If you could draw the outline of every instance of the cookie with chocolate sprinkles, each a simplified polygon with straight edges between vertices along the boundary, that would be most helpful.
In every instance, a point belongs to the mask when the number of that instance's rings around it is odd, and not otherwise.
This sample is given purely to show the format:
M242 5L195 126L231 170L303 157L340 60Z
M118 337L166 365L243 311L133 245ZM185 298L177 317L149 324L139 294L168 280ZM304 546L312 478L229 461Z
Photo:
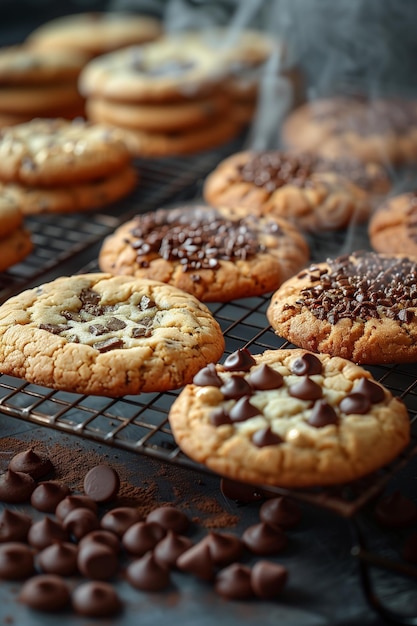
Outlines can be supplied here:
M266 351L262 354L252 355L244 347L226 358L223 364L203 368L181 392L174 402L169 413L169 419L174 437L185 454L223 476L243 482L269 486L291 487L306 487L344 483L367 475L393 460L408 444L410 437L410 421L405 405L363 368L345 359L322 354L317 355L299 348Z
M279 285L307 264L309 257L309 248L305 239L296 228L284 219L271 217L256 217L238 209L214 208L203 205L195 205L159 210L137 216L121 226L105 240L99 255L99 264L102 271L160 280L182 289L206 302L213 301L223 302L244 297L250 297L274 291Z
M178 388L191 381L195 373L208 363L217 361L224 352L224 339L219 325L206 306L192 296L176 288L157 281L98 273L62 277L14 296L0 306L0 373L21 377L32 383L70 392L95 395L112 396L163 391Z
M360 364L374 364L415 362L417 358L417 260L407 256L378 254L374 252L359 251L312 265L287 281L274 293L267 311L268 320L277 334L299 347L320 353L324 353L349 359Z

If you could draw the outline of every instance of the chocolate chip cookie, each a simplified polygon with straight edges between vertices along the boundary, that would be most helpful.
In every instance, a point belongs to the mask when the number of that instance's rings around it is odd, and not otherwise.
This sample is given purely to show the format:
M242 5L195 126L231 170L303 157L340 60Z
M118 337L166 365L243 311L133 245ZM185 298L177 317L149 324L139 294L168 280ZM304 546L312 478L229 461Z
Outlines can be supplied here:
M405 405L371 377L369 372L347 360L329 355L316 355L303 349L269 350L260 355L252 355L244 348L228 356L222 365L210 364L201 370L181 392L171 407L169 419L175 439L184 452L195 460L224 476L244 482L285 487L306 487L349 482L374 471L393 460L410 441L410 422Z
M388 254L400 254L402 253L417 257L417 192L409 192L398 195L392 197L388 200L374 213L370 219L368 229L370 243L375 251Z
M417 261L406 256L378 254L374 252L359 251L312 265L287 281L274 293L267 311L267 317L277 334L298 346L312 351L350 359L357 363L366 364L413 362L417 361Z
M160 210L136 216L121 226L105 240L99 254L99 266L102 271L148 278L171 284L192 294L203 301L228 301L244 297L249 297L273 291L285 280L307 264L309 257L308 243L293 225L281 218L252 216L238 209L213 208L203 205L192 205Z
M95 273L63 277L12 297L0 307L0 372L22 378L30 382L61 390L92 395L117 396L174 389L186 384L201 367L220 358L224 349L224 339L220 328L205 305L189 294L160 282L121 276L113 277L108 274Z

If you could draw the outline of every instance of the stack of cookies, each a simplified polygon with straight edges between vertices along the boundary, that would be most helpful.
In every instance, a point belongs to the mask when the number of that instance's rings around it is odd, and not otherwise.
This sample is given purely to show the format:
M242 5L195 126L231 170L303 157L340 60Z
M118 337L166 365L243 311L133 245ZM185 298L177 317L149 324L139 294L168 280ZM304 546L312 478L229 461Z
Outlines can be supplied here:
M223 56L216 54L199 38L172 35L141 46L130 46L112 53L97 57L87 64L80 76L79 87L81 94L86 97L86 115L91 121L112 124L122 130L129 148L134 156L160 156L186 154L217 147L235 137L243 126L233 114L232 101L225 87L231 74Z
M23 260L31 251L33 246L29 232L24 228L23 219L23 214L14 197L6 192L0 193L0 272L4 271L13 265Z
M79 75L88 58L83 52L55 51L52 55L49 51L33 50L23 45L4 48L0 50L0 127L23 123L37 117L53 117L58 116L70 119L84 114L84 101L79 93L77 83Z
M58 213L69 213L98 208L115 201L128 194L136 184L137 173L131 162L131 156L125 144L116 130L100 125L95 125L80 119L70 121L60 118L43 119L39 118L26 122L0 130L0 199L9 197L22 208L23 214Z

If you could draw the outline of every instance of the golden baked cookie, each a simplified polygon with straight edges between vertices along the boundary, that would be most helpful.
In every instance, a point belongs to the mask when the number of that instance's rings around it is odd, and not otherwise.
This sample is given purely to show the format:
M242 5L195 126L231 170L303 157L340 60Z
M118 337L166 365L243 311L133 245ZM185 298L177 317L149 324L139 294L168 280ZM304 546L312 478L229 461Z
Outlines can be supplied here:
M99 264L101 271L154 279L171 284L192 294L202 301L226 301L263 294L272 291L306 264L309 258L309 250L306 240L290 223L278 218L260 218L224 208L216 209L201 205L193 205L155 211L138 215L121 226L105 240L99 254Z
M108 274L94 273L62 277L33 289L27 290L7 300L0 308L0 372L22 378L35 384L76 393L109 396L118 396L175 389L187 383L201 367L220 358L224 349L224 339L219 325L212 316L207 307L189 294L163 283L122 276L114 277Z
M52 19L40 25L29 34L26 41L31 48L43 50L50 54L55 54L57 50L68 50L72 52L82 52L89 55L89 57L103 54L129 45L145 43L159 37L162 33L162 23L155 17L125 12L111 11L99 12L88 12L71 14Z
M370 242L373 249L378 252L388 254L405 254L413 256L417 259L417 194L413 191L390 197L372 216L369 221L368 230Z
M410 441L410 420L405 405L388 390L374 380L369 372L347 360L327 355L316 355L302 349L268 350L262 354L252 355L244 348L228 356L223 365L211 364L201 370L176 398L169 412L169 420L176 443L187 455L223 476L243 482L292 488L331 485L355 480L372 472L392 461Z
M29 231L22 226L20 226L6 236L0 238L0 272L4 271L23 260L29 255L33 248L33 243Z
M93 210L106 206L128 195L135 187L139 179L139 174L133 166L128 165L121 170L116 171L115 174L78 184L70 184L66 186L44 187L36 187L19 185L14 183L0 183L0 194L3 190L18 203L24 215L35 215L47 213L59 214Z
M282 142L287 149L303 152L308 151L331 159L350 157L357 158L365 162L375 162L398 165L409 162L415 162L417 158L417 100L378 98L371 100L365 98L343 97L335 97L315 100L302 105L288 115L282 126Z
M279 336L304 349L346 358L361 364L371 364L415 362L417 358L417 260L403 255L384 255L373 252L359 251L312 265L287 281L273 295L267 311L268 320Z
M0 184L0 239L3 239L20 227L23 221L23 214L21 209L21 205L18 200L18 199Z
M29 185L42 186L65 185L71 183L79 183L112 174L118 169L125 167L131 160L131 155L123 141L115 130L106 126L93 124L79 119L70 121L59 118L52 119L34 119L29 122L0 130L0 179L4 182L13 182Z
M307 155L294 155L277 151L243 151L226 158L208 175L204 183L203 194L206 201L213 206L245 207L252 214L278 216L291 220L305 231L329 231L342 228L353 222L358 223L367 219L371 210L371 201L370 194L346 177L333 170L330 164L326 167L319 167L315 159Z
M49 51L35 50L23 45L18 45L0 48L0 86L33 86L65 84L70 83L74 84L89 57L81 52L72 52L64 50L55 50L53 54Z
M0 86L0 113L13 113L17 115L30 115L31 119L35 117L46 117L51 111L66 111L76 109L80 112L83 112L84 100L80 95L76 84L68 83L66 84L56 84L21 86Z

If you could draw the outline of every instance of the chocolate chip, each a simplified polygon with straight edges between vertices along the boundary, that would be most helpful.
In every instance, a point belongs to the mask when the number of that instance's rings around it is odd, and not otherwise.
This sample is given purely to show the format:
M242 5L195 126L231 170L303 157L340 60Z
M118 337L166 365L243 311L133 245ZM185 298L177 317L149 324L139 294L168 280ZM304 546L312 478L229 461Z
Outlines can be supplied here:
M80 540L78 545L81 549L87 542L94 542L105 545L111 548L116 554L119 553L121 547L119 538L117 535L110 531L102 529L96 529L85 534Z
M214 426L220 426L226 424L231 424L232 422L228 414L223 407L216 407L210 414L210 423Z
M283 530L278 527L274 527L274 528L263 522L261 522L247 528L242 535L242 539L247 548L255 554L262 555L271 555L281 553L287 545L287 538Z
M93 348L97 349L99 352L104 353L114 349L118 349L123 347L124 343L122 339L115 337L101 341L93 343Z
M77 540L79 540L87 534L94 530L98 529L100 525L97 515L92 511L87 508L77 508L67 514L62 523L63 527L69 534Z
M339 407L341 411L347 414L364 414L368 413L371 408L371 403L369 399L364 395L360 393L352 393L347 396L340 401Z
M222 383L221 379L217 373L216 367L212 362L205 367L200 370L193 378L193 384L200 386L210 386L221 387Z
M65 497L69 495L70 491L69 486L57 481L47 481L38 485L31 494L31 505L36 509L40 511L54 513L58 505Z
M101 527L106 530L114 532L118 537L122 537L126 530L135 523L141 521L141 515L137 509L133 507L117 507L108 511L107 511L101 519Z
M21 472L26 473L36 480L46 475L54 469L52 463L49 459L37 454L32 448L14 455L9 464L9 468L15 472Z
M18 542L8 542L0 545L0 579L7 580L20 580L32 575L34 571L34 554L32 549L26 544Z
M260 560L252 567L251 574L251 585L253 590L257 597L266 600L274 599L280 594L288 579L288 569L282 565L268 561Z
M78 586L72 593L72 606L77 614L89 617L103 617L112 616L120 612L122 608L122 603L114 587L108 583L101 581L88 581Z
M293 500L284 496L279 496L274 498L269 499L261 505L259 512L261 521L273 527L288 528L293 528L301 521L301 511L299 505Z
M263 494L261 490L255 486L225 478L222 478L220 482L220 488L222 493L225 497L240 503L244 504L252 502L256 502L263 499Z
M385 392L381 385L377 383L366 378L361 378L359 382L354 389L355 393L360 393L364 395L369 398L370 402L375 403L383 402L385 398Z
M245 396L245 397L240 398L230 410L229 412L229 416L232 422L237 422L244 421L253 417L261 414L260 410L250 403L250 399Z
M20 511L13 511L5 508L0 514L0 542L22 541L26 541L29 529L32 524L32 520L30 516Z
M297 357L291 364L291 372L299 376L320 374L322 371L322 363L318 357L311 353L304 353L301 357Z
M162 590L169 586L170 582L170 569L157 560L154 556L152 552L149 552L142 557L131 562L126 569L126 576L129 583L135 588L140 590L153 592Z
M253 389L260 390L268 390L280 388L283 384L283 376L276 370L266 364L262 364L251 372L246 380Z
M19 602L28 606L33 609L41 611L53 612L62 610L68 606L70 599L70 592L68 587L62 577L52 574L42 574L31 578L24 583L19 593L18 598Z
M252 395L253 391L251 387L247 381L241 376L233 375L222 384L220 390L226 399L237 399L243 396L248 396Z
M201 579L208 582L213 580L215 573L214 564L212 559L209 545L202 540L181 554L177 560L177 568L182 571L192 574Z
M80 572L86 577L96 580L107 580L113 577L116 573L119 567L118 556L112 548L102 543L90 541L85 543L79 548L77 558L77 565Z
M298 382L289 386L288 391L289 395L296 398L304 400L316 400L322 397L323 393L321 386L316 383L308 376L303 376Z
M90 497L94 501L100 503L107 502L115 498L120 488L120 479L118 473L110 466L103 464L99 464L88 471L84 479L84 490L86 495Z
M108 331L116 331L124 329L127 325L124 321L120 319L115 317L112 317L108 319L106 323L106 327Z
M183 511L172 506L161 506L154 509L147 515L146 522L155 522L162 526L166 531L171 530L177 533L183 533L189 528L190 521L187 515Z
M156 544L164 538L166 534L166 530L161 525L154 521L149 522L138 522L129 527L123 535L122 539L122 543L124 547L129 553L137 556L141 556L156 546Z
M40 550L45 548L55 542L61 542L68 541L69 537L67 531L62 527L60 523L49 517L44 517L44 518L33 523L29 530L27 539L30 545Z
M168 530L166 535L162 540L158 542L154 549L153 553L156 560L167 567L172 568L176 567L176 563L179 556L192 547L193 543L192 540L185 536L177 534L171 530Z
M54 543L46 547L38 554L37 559L39 565L43 572L63 576L71 576L77 572L77 557L78 549L76 545L68 542L64 542L60 543Z
M274 433L270 427L268 427L258 430L253 433L251 441L256 446L260 448L273 445L277 445L283 442L283 440L278 434Z
M80 495L69 495L67 496L59 502L55 510L55 514L59 521L63 521L68 514L73 510L80 508L86 508L90 509L93 513L97 513L97 503L89 497L84 495Z
M232 600L242 600L250 598L253 596L253 591L251 583L251 571L248 566L238 563L233 563L223 569L217 574L214 587L216 592L224 598Z
M36 486L35 480L28 474L21 472L15 472L9 468L6 472L0 475L0 501L8 503L19 503L28 501Z
M309 425L317 428L321 428L329 425L338 423L338 418L336 413L332 406L324 400L318 400L315 404L308 420Z
M249 371L252 366L256 364L255 360L250 353L246 348L242 348L232 353L225 359L224 364L224 368L229 371Z
M244 544L240 538L230 533L221 533L214 531L210 531L202 541L208 545L212 562L218 566L224 566L232 562L240 559L243 554L244 548Z

